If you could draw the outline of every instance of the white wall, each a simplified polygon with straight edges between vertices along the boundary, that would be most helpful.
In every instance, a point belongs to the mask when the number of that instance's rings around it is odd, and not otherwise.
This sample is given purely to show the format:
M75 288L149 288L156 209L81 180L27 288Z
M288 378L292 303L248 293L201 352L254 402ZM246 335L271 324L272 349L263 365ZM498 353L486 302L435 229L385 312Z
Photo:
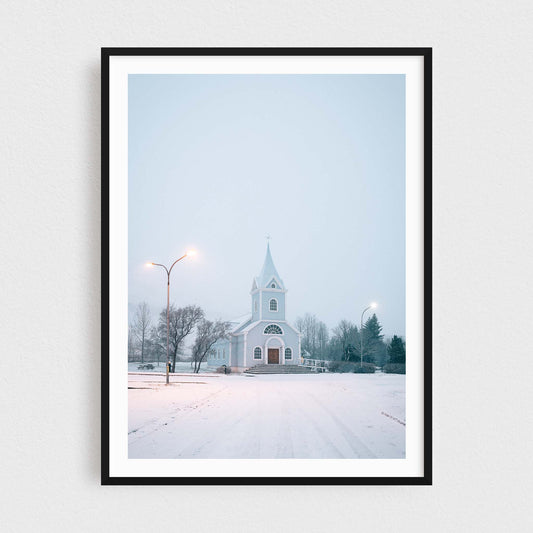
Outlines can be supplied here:
M500 2L423 0L269 1L144 0L38 1L4 0L1 5L1 138L0 251L0 320L2 335L0 364L2 531L36 531L290 531L525 531L530 528L532 384L531 321L532 217L532 35L533 7L528 0ZM100 100L99 47L104 46L434 46L435 330L434 487L99 487L100 229Z

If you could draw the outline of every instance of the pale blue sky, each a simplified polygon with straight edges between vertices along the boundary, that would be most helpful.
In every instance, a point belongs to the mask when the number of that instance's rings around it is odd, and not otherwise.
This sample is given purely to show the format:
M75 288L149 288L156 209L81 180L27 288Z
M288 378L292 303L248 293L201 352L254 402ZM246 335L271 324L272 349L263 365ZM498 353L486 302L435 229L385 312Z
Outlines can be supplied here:
M166 276L162 270L145 268L147 260L169 264L190 247L198 249L198 257L180 262L171 275L171 301L178 306L195 303L203 307L209 318L231 319L249 312L251 281L261 270L266 248L265 236L270 233L273 260L287 288L287 319L292 320L308 311L332 327L343 318L358 322L362 310L371 300L379 303L377 314L387 335L405 334L405 88L404 75L129 75L129 306L145 300L156 313L166 305Z

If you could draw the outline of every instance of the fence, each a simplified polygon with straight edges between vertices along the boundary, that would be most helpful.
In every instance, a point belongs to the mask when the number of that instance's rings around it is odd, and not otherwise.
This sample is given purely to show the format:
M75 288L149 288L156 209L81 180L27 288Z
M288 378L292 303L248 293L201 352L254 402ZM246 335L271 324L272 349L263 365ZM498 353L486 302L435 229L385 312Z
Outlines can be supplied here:
M319 372L328 372L327 368L329 361L325 360L314 359L308 358L302 358L300 366L304 366L305 367L310 368L314 371Z

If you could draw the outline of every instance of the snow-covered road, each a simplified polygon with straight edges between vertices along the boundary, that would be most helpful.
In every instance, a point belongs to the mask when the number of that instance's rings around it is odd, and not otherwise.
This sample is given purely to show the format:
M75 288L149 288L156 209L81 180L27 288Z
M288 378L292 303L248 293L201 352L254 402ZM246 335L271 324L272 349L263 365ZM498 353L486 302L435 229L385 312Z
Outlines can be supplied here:
M405 376L377 374L371 375L344 374L278 375L253 376L208 374L172 376L170 387L163 386L164 376L129 375L129 458L400 458L405 457Z

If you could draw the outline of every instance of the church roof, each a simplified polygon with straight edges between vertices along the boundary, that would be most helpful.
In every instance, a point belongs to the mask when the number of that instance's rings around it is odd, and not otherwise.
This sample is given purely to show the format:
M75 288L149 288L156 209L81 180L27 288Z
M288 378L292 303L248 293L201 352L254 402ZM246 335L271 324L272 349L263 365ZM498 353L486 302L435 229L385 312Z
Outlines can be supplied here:
M267 242L267 249L264 263L261 272L259 276L254 279L258 288L266 288L273 278L275 278L279 284L279 288L285 289L283 282L278 273L274 265L271 254L269 245Z
M243 329L239 331L234 332L239 334L247 333L262 323L262 327L263 327L269 324L277 324L286 332L285 327L300 335L300 332L294 327L286 321L279 321L275 320L261 319L263 320L258 320L247 325Z
M230 321L231 327L230 331L233 333L237 332L238 330L246 325L250 322L252 316L251 314L247 314L240 317L238 317Z

